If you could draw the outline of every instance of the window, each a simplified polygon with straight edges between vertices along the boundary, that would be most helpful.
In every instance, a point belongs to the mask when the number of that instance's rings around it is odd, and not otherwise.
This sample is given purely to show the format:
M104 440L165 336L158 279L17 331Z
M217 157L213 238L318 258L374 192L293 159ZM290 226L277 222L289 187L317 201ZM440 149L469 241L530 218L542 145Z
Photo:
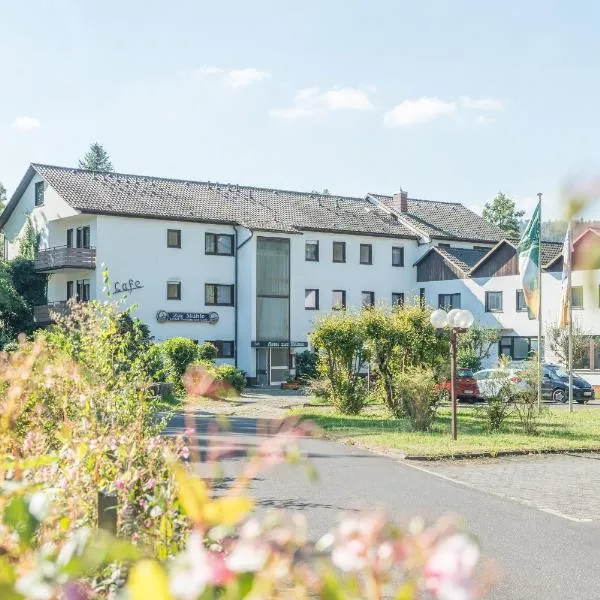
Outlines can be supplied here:
M212 344L217 348L218 353L217 358L234 358L234 341L212 340L208 342Z
M73 229L71 228L66 231L66 237L67 235L66 242L67 248L72 248L73 246Z
M167 282L167 300L181 300L181 282Z
M233 306L234 302L234 285L210 284L205 284L205 304L208 305Z
M404 247L392 247L392 266L400 267L404 267Z
M446 310L457 309L461 309L461 297L460 293L455 293L451 294L438 294L438 308Z
M404 304L404 293L392 293L392 306L403 306Z
M40 206L44 204L44 197L45 185L43 181L35 182L35 206Z
M319 310L319 289L305 289L305 310Z
M90 297L90 282L88 278L84 280L77 280L77 286L76 284L77 292L77 300L81 302L89 301Z
M473 246L474 251L475 250L484 251L486 252L490 250L490 248L486 246L478 246L477 245Z
M425 288L420 288L419 291L419 304L421 308L424 308L425 306L426 301Z
M90 248L90 226L83 226L76 229L76 248Z
M524 291L521 289L520 290L516 290L516 311L518 312L522 312L527 311L527 307L525 299Z
M485 296L485 312L502 312L503 308L503 293L500 291L486 291Z
M531 354L537 352L538 348L538 342L537 337L504 336L506 337L501 337L499 344L499 355L504 355L509 357L513 360L524 360L529 358Z
M583 286L575 286L571 288L572 308L575 309L583 309Z
M67 300L69 300L74 297L74 282L72 281L68 281L66 282L67 294Z
M234 256L234 235L224 234L205 233L205 254L210 255L215 255Z
M438 243L438 247L441 248L451 248L451 244L447 243Z
M360 244L360 264L372 265L372 244Z
M346 242L339 242L333 241L333 262L340 263L346 263Z
M361 303L362 307L366 308L367 307L373 307L375 302L375 296L374 292L370 291L362 291L361 294Z
M306 241L305 246L305 261L319 261L319 245L318 241Z
M332 295L332 309L337 310L344 310L346 307L346 290L333 290Z
M177 229L167 229L167 248L181 248L181 230Z

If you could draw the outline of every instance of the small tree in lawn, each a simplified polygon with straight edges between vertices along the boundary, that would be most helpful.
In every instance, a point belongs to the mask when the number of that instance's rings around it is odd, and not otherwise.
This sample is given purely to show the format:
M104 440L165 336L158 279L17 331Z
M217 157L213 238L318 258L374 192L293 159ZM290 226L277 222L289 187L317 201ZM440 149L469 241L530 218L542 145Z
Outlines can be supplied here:
M492 347L498 343L500 337L499 330L483 328L480 324L474 323L472 327L466 332L459 335L458 339L457 362L459 367L476 371L481 369L483 360L490 357Z
M519 237L519 220L524 216L525 212L515 210L515 201L500 191L492 201L486 203L482 214L483 218L506 232L507 236L515 238Z
M359 314L341 311L323 317L317 321L315 328L310 336L312 345L319 353L318 371L326 379L330 390L330 396L335 407L343 413L352 414L358 414L364 405L365 399L365 385L361 372L368 357L364 325Z
M564 366L568 364L569 348L569 332L568 327L563 327L556 323L547 326L546 335L550 350ZM572 345L573 353L573 365L580 368L584 364L586 359L589 355L590 341L590 336L589 332L585 330L574 320L573 325Z
M110 172L114 171L112 163L108 154L104 149L102 145L97 142L94 142L84 156L82 160L79 161L79 168L94 171L99 171Z

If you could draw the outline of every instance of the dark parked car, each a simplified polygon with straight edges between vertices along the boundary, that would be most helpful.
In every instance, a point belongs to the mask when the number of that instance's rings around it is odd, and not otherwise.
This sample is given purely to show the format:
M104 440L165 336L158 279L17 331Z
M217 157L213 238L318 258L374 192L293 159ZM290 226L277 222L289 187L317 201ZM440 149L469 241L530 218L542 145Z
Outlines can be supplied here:
M568 390L569 376L567 370L557 365L547 364L543 364L543 371L542 393L545 398L558 402L564 403L568 401ZM583 378L573 375L573 399L582 404L587 402L595 398L595 392L593 386Z
M456 389L457 399L460 401L465 401L474 402L478 400L480 396L479 389L472 370L468 369L457 369L456 380ZM451 394L451 381L446 381L446 390Z

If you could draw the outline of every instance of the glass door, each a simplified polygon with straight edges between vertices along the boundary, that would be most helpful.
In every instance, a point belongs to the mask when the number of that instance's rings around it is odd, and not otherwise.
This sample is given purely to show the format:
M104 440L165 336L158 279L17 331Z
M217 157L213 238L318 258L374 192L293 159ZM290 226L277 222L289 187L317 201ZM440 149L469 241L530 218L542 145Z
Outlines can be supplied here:
M256 354L257 368L256 372L257 376L257 384L260 386L265 386L269 385L269 348L256 348Z
M289 348L270 348L270 385L276 385L286 382L289 376Z

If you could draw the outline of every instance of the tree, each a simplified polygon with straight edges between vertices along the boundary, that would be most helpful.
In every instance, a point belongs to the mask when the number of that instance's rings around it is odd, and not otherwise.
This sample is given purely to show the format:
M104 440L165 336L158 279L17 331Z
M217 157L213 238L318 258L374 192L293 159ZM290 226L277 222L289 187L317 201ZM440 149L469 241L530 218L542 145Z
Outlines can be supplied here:
M99 143L97 142L92 144L84 156L83 160L79 160L79 168L94 171L106 171L110 172L114 171L109 155Z
M33 260L39 244L40 235L36 231L33 225L30 215L27 215L24 231L19 243L19 257L28 260Z
M7 198L6 191L6 189L2 183L0 181L0 212L2 212L5 207Z
M490 223L497 225L501 229L506 232L507 236L517 238L519 237L519 220L524 216L525 212L515 210L515 202L503 193L499 192L492 201L485 204L482 217Z
M4 345L15 340L18 334L23 333L29 333L32 329L33 324L32 315L24 299L17 291L13 285L9 263L4 262L0 262L0 348L4 347Z
M568 327L562 327L557 322L548 326L546 332L550 351L565 367L568 363L568 350L569 344ZM574 321L572 338L573 342L573 364L574 368L582 368L589 356L590 346L590 334Z
M476 371L481 370L482 361L489 358L493 345L498 343L500 337L499 330L483 328L479 323L474 323L472 327L466 332L458 336L457 362L459 367Z

